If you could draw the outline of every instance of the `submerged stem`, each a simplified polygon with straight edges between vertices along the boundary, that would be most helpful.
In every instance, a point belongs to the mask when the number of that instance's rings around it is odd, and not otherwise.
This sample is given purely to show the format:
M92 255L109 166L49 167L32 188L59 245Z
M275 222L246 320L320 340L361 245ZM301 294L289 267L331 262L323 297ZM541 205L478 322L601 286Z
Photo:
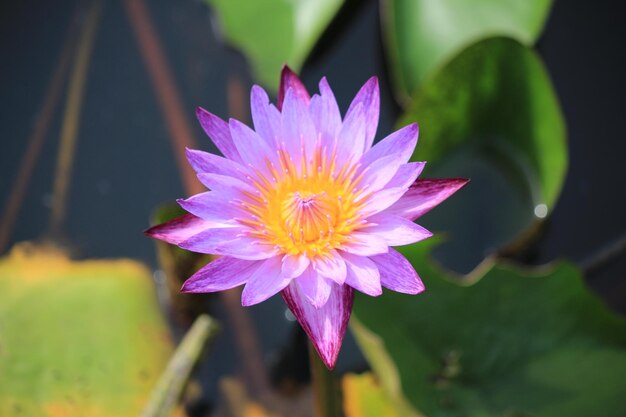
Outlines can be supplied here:
M211 342L219 330L219 326L216 321L207 315L202 314L198 317L181 342L156 385L146 406L142 412L140 417L165 417L171 415L181 395L187 381L206 344Z
M344 417L342 402L342 397L340 385L340 381L334 371L328 369L321 359L313 346L309 340L309 359L314 395L315 417Z

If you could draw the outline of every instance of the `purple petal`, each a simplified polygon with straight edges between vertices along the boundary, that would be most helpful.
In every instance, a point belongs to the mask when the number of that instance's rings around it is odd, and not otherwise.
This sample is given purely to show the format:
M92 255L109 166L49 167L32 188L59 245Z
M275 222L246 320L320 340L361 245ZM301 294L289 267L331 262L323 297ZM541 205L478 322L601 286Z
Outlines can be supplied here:
M446 179L418 179L399 200L385 211L385 213L397 215L406 218L410 220L414 220L420 217L445 200L469 182L469 179L457 178L450 178Z
M425 290L425 288L417 273L407 259L402 254L391 248L387 254L373 256L370 258L378 267L380 274L381 284L388 289L398 292L409 294L417 294Z
M233 141L245 165L259 170L264 173L268 173L267 161L272 161L274 158L274 153L267 143L253 130L244 124L234 119L229 119L229 125Z
M178 199L177 202L182 208L198 217L214 222L220 225L230 225L234 224L234 219L246 215L236 203L229 201L217 193L211 192L204 192L193 196L187 199Z
M195 252L209 254L220 254L217 248L224 242L236 239L242 235L242 228L238 227L227 227L225 228L214 228L205 230L198 233L179 243L179 247Z
M342 257L334 250L329 250L329 256L322 258L316 258L312 263L313 267L321 277L327 278L339 284L343 284L346 278L346 266Z
M369 234L369 233L354 232L350 234L350 242L343 244L341 249L346 252L362 256L369 256L386 253L389 249L388 245L382 237Z
M367 81L359 91L352 102L346 114L346 119L348 119L353 111L355 111L359 104L361 104L365 115L364 121L365 125L365 133L362 152L367 151L372 145L376 133L379 117L380 99L379 86L377 77L372 77Z
M396 173L392 179L386 184L386 188L394 188L396 187L405 189L409 188L410 185L414 183L417 178L423 170L427 162L411 162L406 164L401 165Z
M287 151L298 167L304 151L305 160L309 160L313 157L313 153L317 140L317 132L308 112L306 105L297 97L296 93L293 89L289 89L286 93L282 111L282 139Z
M296 282L293 282L281 292L286 303L310 339L319 355L329 369L334 368L336 361L347 327L351 312L354 296L351 286L332 284L330 296L327 301L321 308L317 309L309 303Z
M254 85L251 91L251 112L255 130L267 143L271 145L275 144L281 132L280 119L280 113L274 106L270 105L268 95L261 87Z
M214 222L208 221L191 214L185 214L167 222L151 227L144 232L147 236L173 244L178 244L183 241L200 232L212 227L216 227L220 224Z
M347 275L345 283L346 284L361 292L371 296L378 296L382 294L379 270L375 263L366 257L351 254L343 251L341 254L344 259L347 266Z
M393 188L386 188L371 195L361 212L361 216L367 217L382 211L388 208L398 201L407 191L406 188L395 187Z
M187 293L201 293L221 291L230 289L236 287L245 283L251 275L262 262L256 261L248 261L236 259L228 257L220 257L209 263L185 281L181 291Z
M246 175L244 167L238 163L232 160L206 152L190 149L186 150L187 159L194 170L198 173L212 173L240 178Z
M403 162L401 154L391 154L375 161L363 170L360 175L361 177L357 185L361 194L361 198L372 192L378 191L386 186L395 175ZM356 201L361 200L358 197Z
M277 255L278 251L274 245L262 242L257 239L246 236L241 236L232 240L223 242L217 246L215 254L217 254L229 256L240 259L251 260L263 260Z
M283 258L282 268L282 272L283 276L290 278L295 278L301 275L306 270L310 263L309 259L306 255L302 254L300 255L285 255Z
M357 160L362 156L365 138L366 128L365 113L362 104L358 103L351 113L347 115L339 132L336 139L337 147L337 154L338 160L342 163L348 163L352 160Z
M213 191L220 193L220 195L224 197L229 196L229 198L234 198L236 197L243 198L242 193L246 192L252 194L256 193L256 188L245 182L233 177L210 173L200 173L197 177L206 187Z
M289 67L285 65L282 70L278 94L278 100L277 104L279 110L282 110L284 100L289 89L293 89L297 97L307 106L308 106L310 100L310 96L304 85L299 78Z
M407 162L413 154L418 138L419 129L417 123L413 123L391 134L379 142L365 153L362 157L360 161L363 166L367 166L379 159L390 154L401 153L404 162Z
M299 287L301 292L310 304L311 303L316 308L322 308L329 298L333 282L323 277L311 267L308 267L302 275L295 279L295 280Z
M341 115L334 95L325 77L319 82L320 95L314 95L309 106L309 112L318 132L321 136L322 141L322 145L327 145L332 149L338 132L341 127L342 123Z
M196 108L196 115L203 129L223 155L228 158L237 162L241 160L236 148L232 140L228 124L220 118L200 107Z
M376 223L377 225L364 228L364 232L382 237L389 246L399 246L414 243L423 240L432 236L431 232L407 219L396 215L386 214L378 214L367 219L371 223Z
M277 252L273 245L263 244L256 239L247 236L242 228L238 227L230 227L224 228L208 229L197 234L184 241L179 244L181 248L196 252L210 254L223 255L238 259L251 260L263 260L275 256Z
M282 290L291 282L291 278L284 277L281 273L281 265L282 261L280 256L276 256L261 263L258 269L249 277L242 293L242 306L250 306L264 301Z

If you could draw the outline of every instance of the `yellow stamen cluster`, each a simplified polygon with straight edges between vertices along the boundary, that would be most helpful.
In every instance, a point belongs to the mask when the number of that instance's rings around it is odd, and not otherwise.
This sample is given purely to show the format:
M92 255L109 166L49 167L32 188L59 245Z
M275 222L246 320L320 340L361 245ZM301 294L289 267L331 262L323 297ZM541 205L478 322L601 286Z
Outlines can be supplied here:
M329 250L339 248L349 240L352 232L364 226L364 222L359 213L368 197L361 194L357 188L362 175L356 175L359 167L356 163L337 166L336 152L329 152L317 146L311 158L307 159L304 151L298 168L286 151L278 150L277 155L278 165L267 159L265 173L257 168L257 175L248 177L249 182L256 188L256 193L245 193L251 203L244 203L245 208L251 215L250 219L238 220L252 229L251 236L259 239L260 243L273 245L282 253L295 255L304 254L310 257L324 257Z

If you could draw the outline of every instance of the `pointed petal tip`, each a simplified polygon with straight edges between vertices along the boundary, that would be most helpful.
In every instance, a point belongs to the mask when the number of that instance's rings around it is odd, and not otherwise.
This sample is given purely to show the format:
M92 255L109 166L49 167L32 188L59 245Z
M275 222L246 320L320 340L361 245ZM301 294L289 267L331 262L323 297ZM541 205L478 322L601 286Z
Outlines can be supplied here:
M427 185L430 182L439 182L446 185L449 190L449 195L453 194L457 191L464 187L471 182L471 179L464 178L460 177L451 177L453 178L437 179L428 179L430 178L418 179L412 186L412 187L420 184L420 181L424 181Z
M354 291L350 286L333 284L333 290L326 304L318 310L310 304L298 286L294 282L281 291L282 297L308 336L317 353L328 368L332 369L335 365L347 327L352 308L354 297Z
M208 114L212 114L209 111L200 106L197 106L195 111L197 118L199 118Z
M192 293L194 292L190 289L188 283L187 285L187 281L185 281L181 287L179 291L181 293Z
M177 245L194 235L201 232L207 228L214 227L214 223L210 222L188 213L187 213L162 223L151 227L143 232L146 236L163 241L168 243Z
M158 225L156 226L152 226L144 230L143 231L142 233L146 236L152 238L154 238L155 233L155 229Z
M419 125L416 121L402 127L391 134L394 134L401 131L404 131L406 136L411 135L419 135Z
M377 88L379 85L379 80L378 76L375 75L371 77L366 81L365 85L371 85L372 88Z
M313 343L313 345L318 355L327 368L328 370L332 371L335 367L338 358L339 350L338 350L331 352L324 353L320 352L320 351L315 343Z
M412 122L414 123L409 124L408 127L416 136L419 136L419 124L416 122Z
M233 128L238 129L244 128L248 128L249 130L249 126L241 121L235 118L231 117L228 118L228 125L230 130L231 128L231 133Z
M310 95L298 75L286 65L284 65L281 72L278 94L277 106L279 111L282 111L283 103L289 89L293 89L296 96L308 106L310 99Z
M263 97L264 101L266 98L268 102L269 101L269 97L266 92L264 88L257 84L253 84L251 88L251 97L258 96Z
M373 292L369 294L368 295L372 297L378 297L382 295L383 293L382 286L379 291Z
M308 335L312 346L313 346L318 356L329 370L333 370L336 365L337 360L341 349L342 341L337 345L330 347L327 342L325 344L324 340L319 339L315 339Z
M291 69L287 63L285 63L282 65L281 72L281 76L288 75L295 75L295 72Z
M243 294L241 300L241 305L244 307L249 307L259 303L258 302L254 302L253 300L246 298L243 297Z
M187 159L193 157L194 152L197 152L197 150L192 148L186 147L185 148L185 152Z
M411 220L415 220L425 214L438 205L447 199L470 182L470 180L465 178L445 178L441 179L433 178L418 178L409 188L400 200L386 212L389 214L396 214Z

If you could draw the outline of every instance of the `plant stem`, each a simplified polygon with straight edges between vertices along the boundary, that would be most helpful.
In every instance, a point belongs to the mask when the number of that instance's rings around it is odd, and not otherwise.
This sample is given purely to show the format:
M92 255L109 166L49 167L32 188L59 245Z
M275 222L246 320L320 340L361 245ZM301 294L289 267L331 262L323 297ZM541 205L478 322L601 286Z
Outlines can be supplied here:
M314 396L315 417L344 417L340 382L334 371L328 369L321 359L313 346L309 340L309 358Z
M211 342L219 330L219 326L215 320L204 314L198 317L183 339L156 385L147 404L140 417L165 417L171 415L181 395L186 382L205 345Z

